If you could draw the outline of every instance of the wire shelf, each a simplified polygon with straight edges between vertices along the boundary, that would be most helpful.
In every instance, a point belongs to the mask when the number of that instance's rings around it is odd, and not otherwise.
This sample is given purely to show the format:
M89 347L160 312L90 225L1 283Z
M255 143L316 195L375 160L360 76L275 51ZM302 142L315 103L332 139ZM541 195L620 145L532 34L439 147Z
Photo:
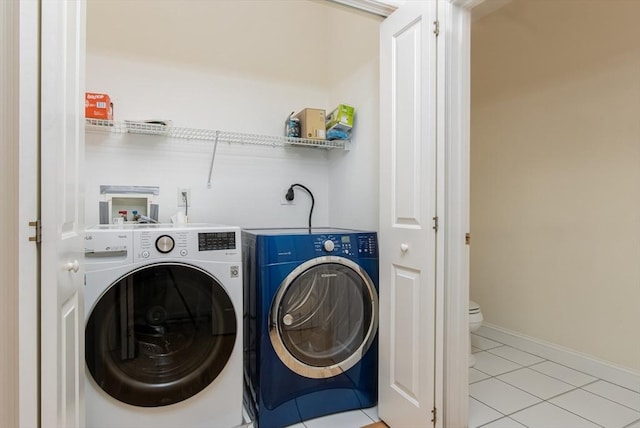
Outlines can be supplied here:
M224 142L232 144L247 144L280 147L279 146L313 147L330 149L337 148L345 148L345 140L321 140L264 135L212 130L176 127L160 123L126 121L120 122L97 119L86 119L85 128L89 131L120 133L135 133L151 135L161 135L171 138L191 140L204 140L218 142Z

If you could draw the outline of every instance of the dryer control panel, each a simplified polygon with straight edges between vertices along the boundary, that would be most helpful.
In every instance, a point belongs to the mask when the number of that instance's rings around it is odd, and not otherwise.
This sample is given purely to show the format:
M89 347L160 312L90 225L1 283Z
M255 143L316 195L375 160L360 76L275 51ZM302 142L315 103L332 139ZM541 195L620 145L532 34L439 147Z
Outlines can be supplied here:
M317 257L332 256L348 258L352 260L377 259L379 254L376 232L334 228L294 228L288 229L244 229L245 242L252 245L259 246L265 250L259 253L259 263L263 265L277 264L295 262L303 262Z
M316 253L350 256L356 256L377 257L377 241L375 235L365 234L324 234L315 236L314 245Z

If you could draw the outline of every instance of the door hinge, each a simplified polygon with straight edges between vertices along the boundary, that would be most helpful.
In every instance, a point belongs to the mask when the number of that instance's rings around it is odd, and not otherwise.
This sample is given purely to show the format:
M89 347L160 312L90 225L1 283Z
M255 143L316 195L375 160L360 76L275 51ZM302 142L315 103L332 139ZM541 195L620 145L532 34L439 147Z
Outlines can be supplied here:
M439 21L437 20L433 22L434 26L434 31L433 31L436 37L438 36L440 31L439 30Z
M41 243L42 237L41 220L37 220L35 221L31 221L27 224L32 227L35 227L35 236L28 237L30 242L34 242L38 244Z
M465 236L465 243L466 245L470 245L471 236L470 233L466 233Z
M433 217L434 224L433 229L434 230L437 232L438 232L439 226L439 220L438 216L434 216L436 217Z
M432 417L431 421L435 427L436 424L437 418L437 409L434 407L431 412L432 413Z

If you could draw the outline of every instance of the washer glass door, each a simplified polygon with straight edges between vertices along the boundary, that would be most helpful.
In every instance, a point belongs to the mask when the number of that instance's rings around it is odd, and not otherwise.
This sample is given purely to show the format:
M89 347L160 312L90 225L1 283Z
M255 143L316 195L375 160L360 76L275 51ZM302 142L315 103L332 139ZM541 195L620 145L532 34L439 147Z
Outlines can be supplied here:
M337 257L321 257L306 262L290 274L280 286L272 304L270 318L270 338L276 352L283 363L297 374L312 378L325 378L337 375L349 369L359 361L369 348L376 334L378 305L377 294L373 282L362 268L348 259Z
M135 406L150 407L169 405L185 400L203 390L220 374L230 357L236 338L237 329L235 312L231 300L219 282L207 272L190 265L167 263L146 266L126 275L109 288L96 304L87 323L85 333L85 355L87 366L96 384L115 399Z

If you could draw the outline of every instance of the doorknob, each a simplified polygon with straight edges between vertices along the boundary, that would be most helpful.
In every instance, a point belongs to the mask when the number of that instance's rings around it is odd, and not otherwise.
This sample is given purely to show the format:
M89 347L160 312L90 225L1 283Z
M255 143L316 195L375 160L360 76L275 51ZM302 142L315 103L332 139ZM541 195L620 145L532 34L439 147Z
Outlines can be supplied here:
M407 245L409 244L403 243L400 246L400 248L403 253L408 251L409 246Z
M78 261L76 260L72 261L74 262L67 262L64 266L67 271L72 272L70 271L76 272L78 271L80 266Z

